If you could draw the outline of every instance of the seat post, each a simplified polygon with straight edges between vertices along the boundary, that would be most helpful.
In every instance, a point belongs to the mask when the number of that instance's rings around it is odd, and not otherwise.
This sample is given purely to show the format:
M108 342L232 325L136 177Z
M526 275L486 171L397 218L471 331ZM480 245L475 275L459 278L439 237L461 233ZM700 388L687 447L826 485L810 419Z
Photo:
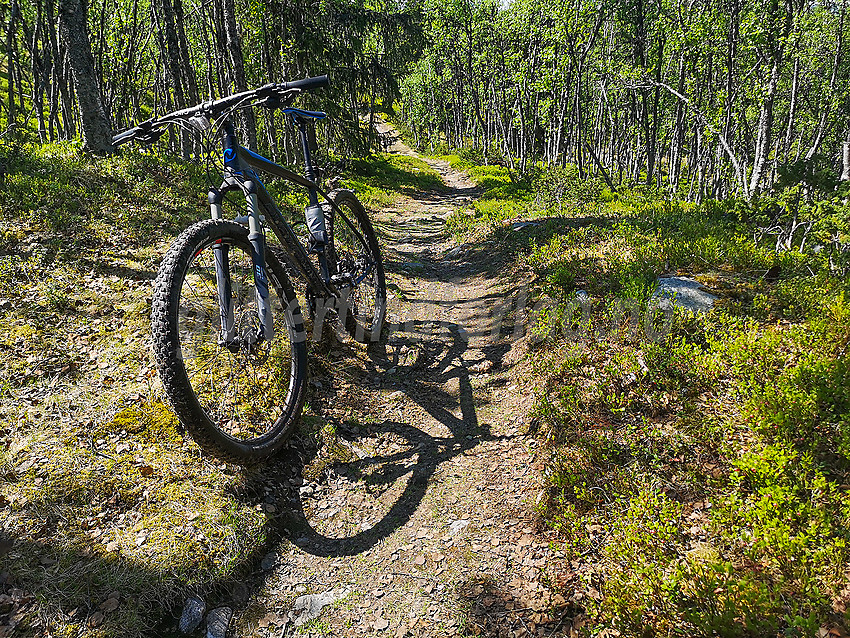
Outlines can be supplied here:
M328 239L323 209L319 204L317 191L313 188L308 188L308 205L305 212L306 219L310 234L311 251L317 253L320 269L324 282L330 281L330 275L325 250ZM303 151L306 177L312 182L317 181L310 151L306 122L301 117L293 116L299 130Z
M305 121L301 118L295 118L299 131L303 152L305 168L305 175L310 181L315 182L316 178L307 133L307 126ZM309 189L310 205L318 205L318 200L315 189Z

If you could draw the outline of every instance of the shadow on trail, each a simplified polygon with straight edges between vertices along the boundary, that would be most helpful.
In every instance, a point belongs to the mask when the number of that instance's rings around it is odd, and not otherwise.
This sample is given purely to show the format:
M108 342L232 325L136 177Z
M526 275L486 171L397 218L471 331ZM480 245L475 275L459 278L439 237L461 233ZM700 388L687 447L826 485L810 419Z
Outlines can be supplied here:
M290 498L287 511L267 524L267 532L273 540L286 538L308 554L326 557L352 556L373 548L410 520L425 497L431 478L441 464L476 447L480 442L494 438L488 425L480 425L476 412L470 374L460 358L469 346L464 331L459 325L432 321L417 321L404 323L404 330L391 333L387 341L369 346L367 366L370 374L381 374L395 367L397 377L405 379L404 394L450 432L447 436L435 436L407 422L390 419L369 426L369 434L391 433L403 441L396 452L372 454L346 462L337 462L332 465L334 471L342 475L355 476L371 489L387 488L408 476L403 491L376 523L353 535L334 537L318 531L308 518L301 498ZM416 360L406 364L399 359L400 345L412 345L417 349ZM356 444L359 439L341 424L336 428L343 440ZM454 381L458 384L457 397L436 387ZM483 357L499 356L488 347ZM259 495L263 490L246 488L248 492ZM460 415L453 413L452 408L459 409Z

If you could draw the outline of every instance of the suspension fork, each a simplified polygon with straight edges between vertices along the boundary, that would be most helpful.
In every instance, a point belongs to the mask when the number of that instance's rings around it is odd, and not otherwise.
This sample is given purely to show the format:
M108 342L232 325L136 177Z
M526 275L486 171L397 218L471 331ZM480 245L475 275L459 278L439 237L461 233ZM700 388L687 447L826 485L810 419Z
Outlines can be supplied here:
M274 320L271 306L265 256L266 250L265 237L260 216L256 182L252 179L244 179L253 173L240 161L234 129L230 121L224 124L224 143L225 182L221 189L211 189L209 195L210 210L212 219L220 219L222 215L221 206L225 192L236 186L242 190L245 196L248 212L247 219L249 232L248 239L251 246L252 266L257 312L260 323L260 332L256 336L257 340L271 340L274 336ZM217 288L221 323L220 342L229 345L235 341L236 331L229 266L229 246L219 243L214 248Z

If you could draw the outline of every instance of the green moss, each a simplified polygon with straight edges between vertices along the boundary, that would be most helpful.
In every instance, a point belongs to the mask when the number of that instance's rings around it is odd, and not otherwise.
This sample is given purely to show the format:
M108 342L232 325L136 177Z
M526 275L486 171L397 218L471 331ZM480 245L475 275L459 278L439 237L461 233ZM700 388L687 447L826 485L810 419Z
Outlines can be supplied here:
M181 442L182 438L177 428L178 421L175 415L164 403L158 401L123 408L109 421L96 431L98 436L119 435L125 433L130 433L149 442L161 445L167 445Z

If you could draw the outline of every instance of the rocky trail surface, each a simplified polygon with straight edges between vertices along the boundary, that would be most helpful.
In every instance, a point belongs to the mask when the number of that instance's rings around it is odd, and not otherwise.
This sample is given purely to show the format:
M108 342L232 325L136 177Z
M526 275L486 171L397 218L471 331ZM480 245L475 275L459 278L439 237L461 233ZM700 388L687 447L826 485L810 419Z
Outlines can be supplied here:
M392 328L386 343L363 348L337 341L322 360L327 375L313 375L312 410L322 413L314 450L304 443L279 486L264 485L266 510L277 514L280 539L247 583L230 631L236 636L566 636L574 629L563 600L548 589L562 561L549 536L537 523L533 508L541 490L534 466L535 440L526 434L531 397L522 390L518 364L504 319L512 288L501 272L508 262L495 252L456 245L445 230L445 218L480 194L465 176L442 161L426 160L443 177L444 188L415 193L376 215L391 294L388 316ZM411 149L396 141L392 151L415 156Z

